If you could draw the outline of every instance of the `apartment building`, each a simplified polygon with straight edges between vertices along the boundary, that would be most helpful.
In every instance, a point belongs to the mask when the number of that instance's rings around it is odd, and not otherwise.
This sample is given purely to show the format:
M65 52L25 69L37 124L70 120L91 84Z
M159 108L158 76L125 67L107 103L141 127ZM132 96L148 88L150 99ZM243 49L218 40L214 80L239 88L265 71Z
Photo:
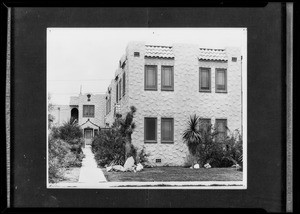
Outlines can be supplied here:
M109 86L106 95L105 123L108 127L113 123L116 113L125 115L131 105L135 106L137 110L134 120L137 126L132 136L132 143L139 149L145 148L146 152L150 154L149 161L154 165L160 166L164 165L175 166L184 165L189 153L187 147L182 138L182 134L191 115L196 114L201 117L203 122L214 124L220 133L226 135L226 126L231 130L242 130L242 75L241 64L242 56L239 48L229 47L222 49L214 49L202 48L192 44L174 44L170 46L161 46L147 45L143 42L130 42L127 47L124 56L120 59L118 68L115 73L115 77Z

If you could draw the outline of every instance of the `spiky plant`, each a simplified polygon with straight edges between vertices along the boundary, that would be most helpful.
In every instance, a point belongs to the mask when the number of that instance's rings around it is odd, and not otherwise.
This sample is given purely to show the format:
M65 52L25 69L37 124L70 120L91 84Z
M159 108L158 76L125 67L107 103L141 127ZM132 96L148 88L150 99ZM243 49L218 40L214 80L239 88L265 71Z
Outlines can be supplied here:
M193 157L194 156L196 155L198 145L201 143L201 134L199 130L199 117L196 115L190 116L190 119L189 119L187 128L184 131L182 135L184 141L187 145L190 153ZM193 161L194 163L194 160ZM194 164L193 165L194 167Z
M134 116L136 112L136 107L132 106L131 106L129 111L124 119L120 121L120 131L123 137L124 135L125 139L126 157L126 158L132 155L132 140L131 136L133 132L136 127L136 124L133 122Z

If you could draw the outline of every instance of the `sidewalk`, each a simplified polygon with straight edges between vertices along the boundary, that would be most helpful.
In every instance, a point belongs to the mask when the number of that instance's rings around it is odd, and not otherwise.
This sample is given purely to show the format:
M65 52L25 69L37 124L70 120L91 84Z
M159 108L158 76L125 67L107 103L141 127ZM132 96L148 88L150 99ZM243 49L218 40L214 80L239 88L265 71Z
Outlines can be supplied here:
M97 166L96 162L94 158L94 154L92 153L91 148L90 146L85 146L87 147L83 148L83 153L85 154L85 158L82 161L82 166L80 170L79 183L92 184L96 184L100 182L107 182L107 181L101 169L97 167Z

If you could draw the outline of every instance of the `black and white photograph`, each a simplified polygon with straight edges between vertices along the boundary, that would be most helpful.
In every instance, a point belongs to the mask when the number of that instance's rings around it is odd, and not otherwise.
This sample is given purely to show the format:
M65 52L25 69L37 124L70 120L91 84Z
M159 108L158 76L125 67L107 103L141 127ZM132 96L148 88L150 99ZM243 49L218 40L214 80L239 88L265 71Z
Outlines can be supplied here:
M49 27L47 31L47 93L44 97L47 101L47 188L65 188L98 189L111 188L194 189L247 189L247 28L55 28Z

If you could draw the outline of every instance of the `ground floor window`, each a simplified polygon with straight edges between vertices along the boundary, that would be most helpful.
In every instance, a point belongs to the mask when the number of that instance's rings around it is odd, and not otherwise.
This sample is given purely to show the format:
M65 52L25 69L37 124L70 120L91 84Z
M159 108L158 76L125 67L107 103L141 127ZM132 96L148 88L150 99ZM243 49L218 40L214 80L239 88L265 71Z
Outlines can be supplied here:
M211 119L207 118L200 118L199 121L199 128L201 131L208 132L210 131L211 121Z
M227 119L216 119L216 124L217 134L218 132L217 137L217 141L222 141L226 139L227 131L226 133L227 127Z
M161 118L161 142L164 143L173 143L174 141L174 122L173 118Z
M144 137L145 142L154 143L158 142L157 141L157 118L145 118L144 121Z

